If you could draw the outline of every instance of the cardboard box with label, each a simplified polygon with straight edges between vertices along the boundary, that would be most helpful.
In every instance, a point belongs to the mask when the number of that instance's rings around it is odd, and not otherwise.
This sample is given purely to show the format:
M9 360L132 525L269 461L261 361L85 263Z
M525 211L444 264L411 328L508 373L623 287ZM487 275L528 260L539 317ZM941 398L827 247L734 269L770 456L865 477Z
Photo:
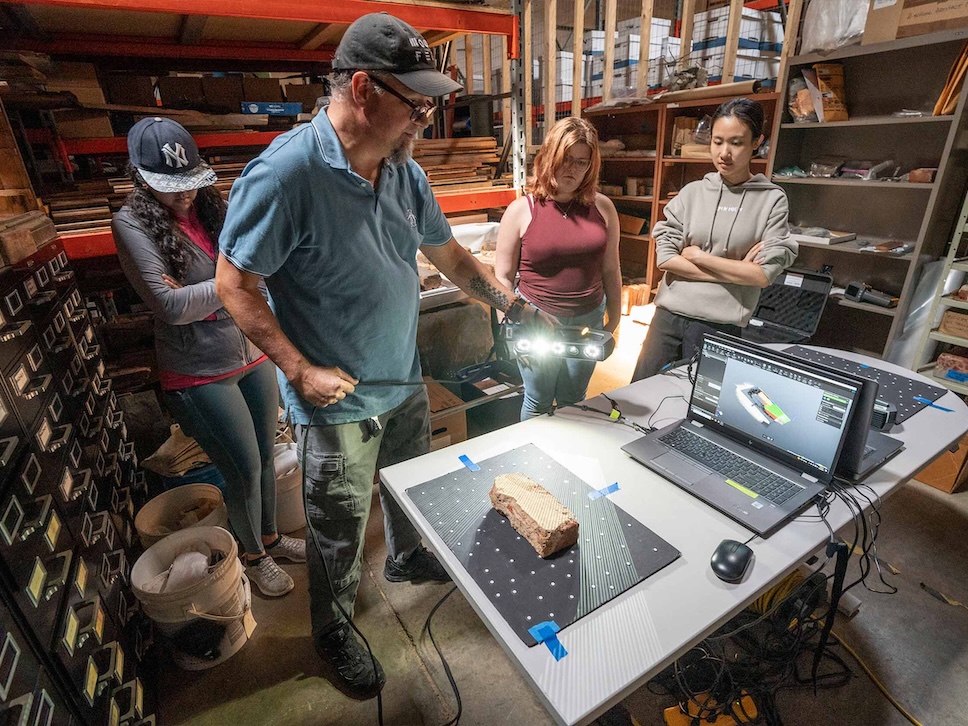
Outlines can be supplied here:
M953 493L962 489L968 481L968 434L961 439L955 452L946 451L934 461L915 475L915 480L949 493Z
M902 38L968 27L968 0L904 0L903 7L898 20L897 38Z
M448 414L447 410L461 405L465 402L440 384L433 382L428 382L427 390L430 403L431 417L431 450L434 451L467 440L466 414L463 410Z

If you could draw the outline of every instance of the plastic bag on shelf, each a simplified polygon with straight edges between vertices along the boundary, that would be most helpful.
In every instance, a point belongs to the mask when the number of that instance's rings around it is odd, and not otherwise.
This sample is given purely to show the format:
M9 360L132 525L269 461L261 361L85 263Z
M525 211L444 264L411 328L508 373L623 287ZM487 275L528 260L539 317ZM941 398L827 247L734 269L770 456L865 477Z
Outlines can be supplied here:
M712 123L712 117L707 114L701 119L693 132L693 143L708 145L711 143Z
M868 0L812 0L806 7L801 37L800 54L832 50L845 46L859 43L864 32L868 10Z
M790 77L787 89L788 109L794 123L817 123L819 120L812 97L805 81L800 75Z

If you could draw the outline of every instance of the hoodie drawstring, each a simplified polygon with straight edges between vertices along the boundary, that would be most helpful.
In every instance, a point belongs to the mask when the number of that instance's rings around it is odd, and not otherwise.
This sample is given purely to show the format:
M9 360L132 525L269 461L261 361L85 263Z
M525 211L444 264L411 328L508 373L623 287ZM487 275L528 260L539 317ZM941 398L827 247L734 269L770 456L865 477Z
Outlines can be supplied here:
M728 252L730 239L733 228L742 208L743 202L748 191L744 188L735 214L728 231L724 250ZM721 190L720 195L721 197L722 192Z
M715 222L716 218L723 194L724 184L721 179L718 198L714 208L714 212L707 237L707 241L709 248L708 252L711 252L713 244L712 239ZM727 247L728 245L728 238L727 240Z

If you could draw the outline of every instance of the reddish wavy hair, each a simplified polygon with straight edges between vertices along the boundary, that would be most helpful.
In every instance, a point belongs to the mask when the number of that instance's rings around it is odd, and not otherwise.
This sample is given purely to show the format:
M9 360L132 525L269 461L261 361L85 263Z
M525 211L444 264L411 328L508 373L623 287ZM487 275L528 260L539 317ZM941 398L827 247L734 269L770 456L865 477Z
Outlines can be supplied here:
M599 179L601 160L598 144L598 133L594 126L586 120L578 117L568 117L557 122L549 132L535 158L533 166L533 175L528 181L526 191L534 195L535 199L545 199L553 197L557 191L556 175L563 165L567 151L577 143L586 143L591 151L590 163L584 178L575 193L575 199L580 203L587 206L594 203Z

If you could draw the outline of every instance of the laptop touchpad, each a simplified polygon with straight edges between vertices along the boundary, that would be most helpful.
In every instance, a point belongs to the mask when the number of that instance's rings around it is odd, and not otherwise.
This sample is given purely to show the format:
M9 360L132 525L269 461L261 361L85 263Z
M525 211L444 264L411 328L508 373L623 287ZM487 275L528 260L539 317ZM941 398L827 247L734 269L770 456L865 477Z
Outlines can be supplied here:
M671 452L667 452L654 459L653 463L676 477L685 483L692 484L696 483L710 475L709 472L704 469L690 463L680 456Z

